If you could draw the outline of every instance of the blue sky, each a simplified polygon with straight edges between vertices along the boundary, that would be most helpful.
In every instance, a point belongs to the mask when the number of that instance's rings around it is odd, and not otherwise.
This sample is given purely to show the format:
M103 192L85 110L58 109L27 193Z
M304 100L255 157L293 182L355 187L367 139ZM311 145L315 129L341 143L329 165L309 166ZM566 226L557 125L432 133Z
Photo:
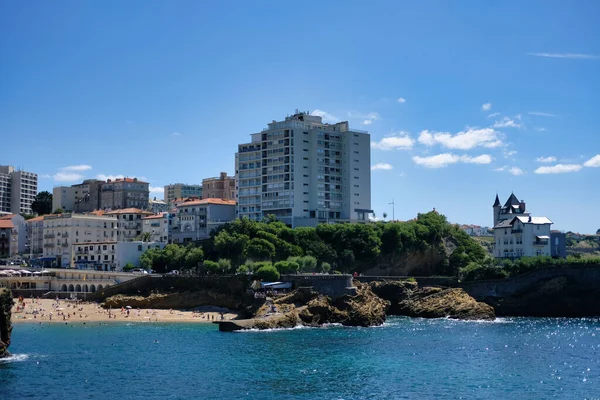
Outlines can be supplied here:
M0 142L4 148L0 161L40 174L40 190L78 182L83 178L125 175L146 178L154 189L173 182L200 183L203 177L217 176L220 171L234 172L234 151L253 133L299 109L319 113L331 121L348 120L352 126L372 133L372 207L380 218L384 211L391 217L394 198L396 219L405 220L435 207L453 222L491 225L494 194L505 201L512 191L527 202L530 212L553 219L555 229L594 232L600 227L600 143L597 118L600 102L600 1L526 1L427 1L419 2L377 1L286 2L114 1L92 2L70 1L3 2L0 6Z

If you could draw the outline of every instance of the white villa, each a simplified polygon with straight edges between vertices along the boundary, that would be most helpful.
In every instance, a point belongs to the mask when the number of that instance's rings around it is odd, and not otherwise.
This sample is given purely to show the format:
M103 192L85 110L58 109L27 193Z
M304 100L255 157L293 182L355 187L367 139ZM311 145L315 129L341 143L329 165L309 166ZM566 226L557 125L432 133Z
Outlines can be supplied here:
M532 217L526 209L526 202L519 200L513 193L506 202L502 207L497 194L493 207L494 217L494 235L495 239L494 256L497 258L513 258L539 256L551 256L551 229L552 221L545 217Z

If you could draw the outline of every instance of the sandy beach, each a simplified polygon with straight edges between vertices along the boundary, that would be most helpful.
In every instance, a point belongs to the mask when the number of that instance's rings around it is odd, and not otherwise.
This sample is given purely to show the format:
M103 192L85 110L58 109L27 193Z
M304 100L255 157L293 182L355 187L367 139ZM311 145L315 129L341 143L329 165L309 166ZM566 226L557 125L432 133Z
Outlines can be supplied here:
M232 311L209 306L197 308L193 311L168 310L160 309L116 309L108 310L95 303L62 299L58 300L46 299L24 299L24 303L20 303L15 297L12 312L12 323L37 323L41 322L62 323L95 322L145 322L149 323L162 322L178 322L209 323L223 319L227 320L236 318L238 314Z

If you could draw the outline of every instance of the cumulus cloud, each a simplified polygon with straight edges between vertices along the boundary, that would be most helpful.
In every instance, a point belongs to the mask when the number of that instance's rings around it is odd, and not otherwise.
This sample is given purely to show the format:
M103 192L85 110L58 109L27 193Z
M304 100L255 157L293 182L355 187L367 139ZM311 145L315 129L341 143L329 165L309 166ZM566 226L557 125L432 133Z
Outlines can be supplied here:
M583 165L586 167L600 167L600 154L598 154L586 161Z
M546 117L555 117L556 115L550 113L544 112L535 111L531 111L527 113L530 115Z
M577 164L558 164L553 166L545 166L537 168L534 172L537 174L554 174L567 173L576 172L581 170L582 166Z
M548 156L550 157L540 157L536 158L536 161L542 163L549 163L556 162L557 160L557 158L553 156Z
M397 100L398 103L406 103L406 99L402 97L399 97Z
M353 111L347 113L349 118L362 119L361 124L365 125L369 125L376 121L380 119L380 115L376 112L363 113L357 112L351 112Z
M503 144L499 133L493 129L488 128L482 129L470 129L464 132L459 132L454 135L444 132L432 132L425 130L421 132L418 139L419 143L429 146L439 144L446 148L453 149L468 150L477 147L495 148Z
M504 157L507 158L511 157L517 154L518 152L515 150L512 150L508 151L504 151Z
M578 53L527 53L527 55L532 56L541 57L554 58L577 59L599 59L600 57L595 55Z
M450 153L445 153L427 157L414 156L412 159L417 165L421 165L427 168L442 168L452 164L461 163L484 164L490 164L493 160L491 156L486 154L474 157L463 155L461 156Z
M492 104L490 103L484 103L481 108L483 112L484 111L488 111L492 108Z
M382 138L379 142L375 141L371 141L371 148L379 150L391 150L395 149L402 150L407 150L412 148L415 142L406 132L398 132L397 134L388 137Z
M330 114L325 111L317 109L312 112L311 115L316 116L322 117L322 121L326 123L336 123L340 121L340 119Z
M540 127L541 128L536 128L537 131L541 132L545 132L546 130L546 128Z
M500 112L495 112L490 114L486 117L488 118L492 118L497 116L500 115Z
M393 166L391 164L387 163L377 163L371 167L372 172L373 171L380 170L392 170L393 168Z
M53 177L54 181L61 182L71 182L81 180L84 178L84 175L74 172L59 172L53 175Z
M150 193L164 193L164 188L162 187L156 187L150 186L149 189Z
M514 128L520 128L522 125L516 122L508 117L504 117L503 119L499 121L495 121L493 128L505 128L509 127ZM518 116L517 119L520 119L520 116Z
M504 171L516 176L524 175L524 171L520 168L515 166L511 167L507 166L502 166L504 167L496 168L495 171Z
M178 137L183 135L179 132L172 132L170 136L173 137Z

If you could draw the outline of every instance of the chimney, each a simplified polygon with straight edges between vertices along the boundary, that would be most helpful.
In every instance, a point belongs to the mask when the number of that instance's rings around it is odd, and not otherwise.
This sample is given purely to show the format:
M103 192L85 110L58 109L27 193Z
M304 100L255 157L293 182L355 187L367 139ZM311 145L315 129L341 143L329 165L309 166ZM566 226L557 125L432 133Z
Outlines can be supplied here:
M521 213L525 213L526 209L526 204L524 200L521 200L519 206L520 211Z

